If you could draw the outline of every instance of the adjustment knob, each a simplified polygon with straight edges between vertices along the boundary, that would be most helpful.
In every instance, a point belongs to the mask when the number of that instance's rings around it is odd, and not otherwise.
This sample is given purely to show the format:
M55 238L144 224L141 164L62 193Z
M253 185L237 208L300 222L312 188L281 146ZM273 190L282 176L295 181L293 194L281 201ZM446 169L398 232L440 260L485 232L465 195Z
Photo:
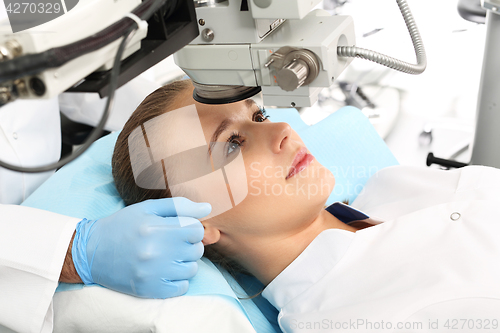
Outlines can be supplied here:
M303 85L309 74L309 70L308 66L304 60L298 59L293 59L290 63L277 72L276 78L278 84L283 90L288 91L292 91Z

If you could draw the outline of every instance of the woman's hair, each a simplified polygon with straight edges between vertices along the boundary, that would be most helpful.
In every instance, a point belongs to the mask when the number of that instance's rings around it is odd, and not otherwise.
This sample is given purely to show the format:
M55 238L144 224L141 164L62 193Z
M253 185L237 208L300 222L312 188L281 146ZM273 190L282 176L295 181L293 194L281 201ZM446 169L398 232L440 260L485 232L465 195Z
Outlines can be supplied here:
M117 139L112 158L112 173L118 192L127 206L139 202L150 199L167 198L172 197L170 190L167 185L166 189L149 189L138 186L134 177L130 155L128 141L129 137L134 130L148 121L174 109L176 103L180 95L188 89L192 88L192 84L190 80L183 80L181 81L176 81L161 87L146 97L133 113L125 125Z

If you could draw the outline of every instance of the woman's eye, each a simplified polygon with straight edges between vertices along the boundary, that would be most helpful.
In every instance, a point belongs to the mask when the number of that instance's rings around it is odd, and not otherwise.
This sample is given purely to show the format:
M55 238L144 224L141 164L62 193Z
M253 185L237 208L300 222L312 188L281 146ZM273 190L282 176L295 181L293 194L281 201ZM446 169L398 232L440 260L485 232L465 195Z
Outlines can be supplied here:
M227 140L227 147L226 156L228 156L233 153L237 150L239 150L245 141L241 135L237 132L233 132L233 133ZM263 122L270 117L266 115L265 109L261 109L254 113L252 117L252 121L257 122Z
M260 110L256 112L253 117L253 121L258 122L263 122L270 117L266 115L265 110Z
M244 141L239 133L235 132L228 138L227 143L228 143L227 146L226 156L228 156L236 151L240 149L240 147Z
M239 144L235 142L230 142L228 146L227 156L228 155L232 153L238 149L239 149Z

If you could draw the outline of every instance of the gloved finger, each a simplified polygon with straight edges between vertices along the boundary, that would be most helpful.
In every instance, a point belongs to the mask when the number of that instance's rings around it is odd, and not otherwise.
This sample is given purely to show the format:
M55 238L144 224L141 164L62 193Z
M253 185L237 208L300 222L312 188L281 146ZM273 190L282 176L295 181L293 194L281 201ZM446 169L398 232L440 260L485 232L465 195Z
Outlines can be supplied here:
M177 197L173 198L151 199L138 204L136 205L141 205L148 213L152 213L159 216L166 217L184 216L187 217L201 218L207 215L211 212L211 205L207 203L196 203L184 197Z
M173 199L174 198L162 198L160 199L150 199L136 204L131 206L139 206L147 213L151 213L160 216L165 217L169 217L178 216Z
M183 262L185 261L177 261L165 266L165 272L163 275L167 279L172 281L177 280L186 280L191 278L195 276L198 270L198 263L195 261Z
M147 212L153 213L159 216L165 217L182 216L194 217L198 219L208 215L212 210L212 206L206 202L195 202L183 197L177 197L173 198L168 198L147 200L141 203L145 208Z
M191 217L198 219L206 216L211 213L212 208L209 203L197 203L183 197L176 197L172 198L174 202L175 208L178 216Z
M147 298L151 298L164 299L184 295L188 291L189 285L189 280L180 280L174 281L163 279L159 287L155 289L155 294Z
M183 230L185 234L185 241L190 243L193 244L200 242L201 242L204 236L204 228L202 224L197 220L193 218L188 218L191 220L189 224L189 225L184 224L183 229L185 230ZM187 218L183 218L180 220L189 219Z
M189 243L185 243L179 251L179 256L178 260L180 261L189 262L195 262L200 259L203 255L204 251L204 246L201 242L198 242L193 244Z
M154 217L154 220L150 220L148 225L145 227L149 234L154 236L158 239L166 237L170 237L170 235L174 235L181 241L192 243L200 242L204 236L204 228L200 221L194 218L188 217L168 217L164 218L158 217ZM177 229L176 233L172 233L174 229Z

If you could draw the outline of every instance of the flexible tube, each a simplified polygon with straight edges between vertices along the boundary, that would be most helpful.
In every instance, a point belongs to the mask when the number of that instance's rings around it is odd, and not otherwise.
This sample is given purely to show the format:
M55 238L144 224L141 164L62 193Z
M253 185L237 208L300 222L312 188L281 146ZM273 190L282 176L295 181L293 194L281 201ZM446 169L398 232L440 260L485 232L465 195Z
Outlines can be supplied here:
M339 46L337 49L338 56L347 57L355 57L365 59L382 65L409 74L420 74L425 70L427 63L426 53L417 27L406 0L396 0L410 34L415 51L417 60L417 64L413 64L402 61L377 52L353 46Z

